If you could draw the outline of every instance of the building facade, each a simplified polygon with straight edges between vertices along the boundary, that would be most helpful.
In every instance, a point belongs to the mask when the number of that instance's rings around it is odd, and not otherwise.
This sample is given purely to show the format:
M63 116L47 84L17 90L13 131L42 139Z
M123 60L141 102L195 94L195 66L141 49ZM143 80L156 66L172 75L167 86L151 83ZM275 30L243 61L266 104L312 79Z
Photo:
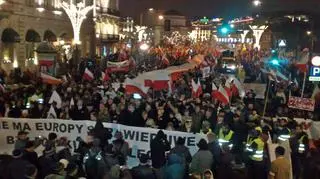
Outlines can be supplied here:
M200 42L210 40L212 40L214 36L217 32L217 28L222 24L222 18L218 18L208 19L207 17L203 17L202 19L195 20L191 22L192 26L191 38L196 42Z
M6 69L10 69L18 67L27 68L33 65L37 65L35 50L40 42L48 41L58 49L62 49L63 46L67 46L72 47L73 31L71 23L68 17L62 8L60 8L60 4L64 0L3 0L0 6L0 33L1 37L0 46L0 65ZM80 36L81 45L80 46L81 56L93 56L101 54L102 44L117 41L118 37L117 21L119 18L119 0L96 0L97 18L94 20L92 11L88 13L81 27ZM94 0L85 0L86 5L92 5ZM76 3L81 2L77 0L70 1Z

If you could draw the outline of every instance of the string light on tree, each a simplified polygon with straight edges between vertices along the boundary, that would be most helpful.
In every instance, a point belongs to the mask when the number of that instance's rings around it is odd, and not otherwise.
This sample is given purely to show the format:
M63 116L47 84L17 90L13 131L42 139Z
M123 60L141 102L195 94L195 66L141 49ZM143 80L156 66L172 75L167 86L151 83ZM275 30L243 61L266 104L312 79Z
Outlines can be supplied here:
M93 15L95 18L96 14L96 0L93 0L93 5L87 6L86 5L85 0L82 0L82 2L75 3L74 4L72 0L69 0L69 3L63 1L60 5L65 11L69 18L72 24L74 36L74 43L77 44L81 44L80 37L80 32L81 26L89 11L93 10Z

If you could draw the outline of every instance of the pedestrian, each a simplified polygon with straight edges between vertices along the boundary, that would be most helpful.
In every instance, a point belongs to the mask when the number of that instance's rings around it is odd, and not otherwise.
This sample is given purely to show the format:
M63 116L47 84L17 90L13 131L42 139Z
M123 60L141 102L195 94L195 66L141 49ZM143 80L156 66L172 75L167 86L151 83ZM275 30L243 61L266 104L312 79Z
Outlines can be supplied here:
M156 171L151 167L149 160L149 156L146 154L141 154L140 158L139 156L139 161L140 161L139 165L134 167L131 169L132 177L134 179L157 179Z
M152 166L157 169L158 169L162 168L165 164L166 163L165 152L169 151L171 147L169 142L167 139L167 137L162 130L159 130L155 138L151 141L150 146L151 152Z
M283 147L279 146L275 149L276 159L276 160L271 163L271 168L269 174L269 179L290 179L290 174L291 170L289 161L285 158L284 157L285 153L285 149Z
M179 137L174 148L172 150L171 148L170 154L175 154L181 157L182 161L184 165L185 174L184 178L187 178L189 174L189 164L191 163L192 159L192 157L190 153L189 148L185 146L185 138Z
M210 169L211 169L213 162L213 156L209 150L208 147L208 145L205 139L201 139L197 145L199 149L197 153L193 156L190 168L190 172L193 173L203 173L205 170Z
M127 158L129 153L129 145L123 138L122 132L118 131L115 134L115 140L112 142L113 146L113 151L114 153L117 157L120 165L126 165Z
M170 154L168 157L168 161L165 167L164 168L164 178L167 179L183 179L185 175L184 174L185 164L183 162L183 158L176 154Z
M34 151L35 147L35 143L32 141L28 141L26 144L25 149L24 149L22 158L35 166L38 167L38 157L36 152Z
M26 145L29 140L28 135L27 137L28 133L29 132L23 131L19 131L17 137L17 139L14 146L14 149L24 150L24 149Z
M214 162L212 168L213 172L216 172L217 167L220 163L221 159L221 150L218 140L216 139L216 135L213 133L209 133L207 134L208 144L208 148L211 153L213 156Z
M20 179L24 178L27 172L27 166L31 164L23 159L23 153L21 150L17 149L15 149L12 153L13 160L8 164L8 179Z

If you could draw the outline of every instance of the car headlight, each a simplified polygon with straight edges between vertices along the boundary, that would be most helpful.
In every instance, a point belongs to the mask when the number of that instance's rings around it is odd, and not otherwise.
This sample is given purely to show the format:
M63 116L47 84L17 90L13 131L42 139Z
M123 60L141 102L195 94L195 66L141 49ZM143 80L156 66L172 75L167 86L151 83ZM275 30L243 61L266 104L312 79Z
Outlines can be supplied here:
M230 69L235 70L237 68L235 67L237 66L233 65L229 67Z

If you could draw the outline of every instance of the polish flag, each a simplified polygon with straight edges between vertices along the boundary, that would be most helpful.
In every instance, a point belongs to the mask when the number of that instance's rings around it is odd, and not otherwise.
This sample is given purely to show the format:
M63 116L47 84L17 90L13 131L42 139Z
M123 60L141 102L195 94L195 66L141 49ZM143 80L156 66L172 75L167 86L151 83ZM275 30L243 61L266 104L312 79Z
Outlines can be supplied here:
M169 87L169 83L170 79L169 74L166 70L161 70L157 71L151 72L146 73L146 74L144 78L144 85L147 87L153 88L153 90L159 90L168 89Z
M228 79L230 80L232 85L231 86L232 95L238 96L239 95L242 99L245 95L245 90L243 84L236 78L232 79Z
M228 104L229 102L229 97L226 90L221 86L220 86L218 91L213 92L213 98L217 99L219 101L224 104Z
M299 71L306 73L308 69L308 65L307 65L309 61L309 50L310 49L306 48L304 49L303 49L301 57L299 62L297 62L295 66L297 67Z
M232 92L230 83L227 81L226 80L225 87L224 88L229 97L233 96L232 95Z
M109 81L110 79L109 75L108 74L108 73L101 72L101 80L104 81Z
M148 91L149 87L144 86L144 84L142 84L134 80L127 78L125 81L125 86L126 94L140 93L138 94L142 95L146 95Z
M202 93L202 89L199 79L197 83L195 83L195 82L192 78L192 96L195 98L201 97L200 96Z
M162 58L162 62L166 65L170 65L170 61L168 60L167 55L163 55Z
M87 68L86 68L84 73L83 76L84 81L85 80L92 81L94 78L94 76L92 72Z
M58 85L62 83L62 80L56 78L47 74L43 73L41 73L40 76L41 78L43 83L54 85Z
M216 95L217 92L218 94L218 89L214 83L212 83L212 91L211 95L212 97Z

